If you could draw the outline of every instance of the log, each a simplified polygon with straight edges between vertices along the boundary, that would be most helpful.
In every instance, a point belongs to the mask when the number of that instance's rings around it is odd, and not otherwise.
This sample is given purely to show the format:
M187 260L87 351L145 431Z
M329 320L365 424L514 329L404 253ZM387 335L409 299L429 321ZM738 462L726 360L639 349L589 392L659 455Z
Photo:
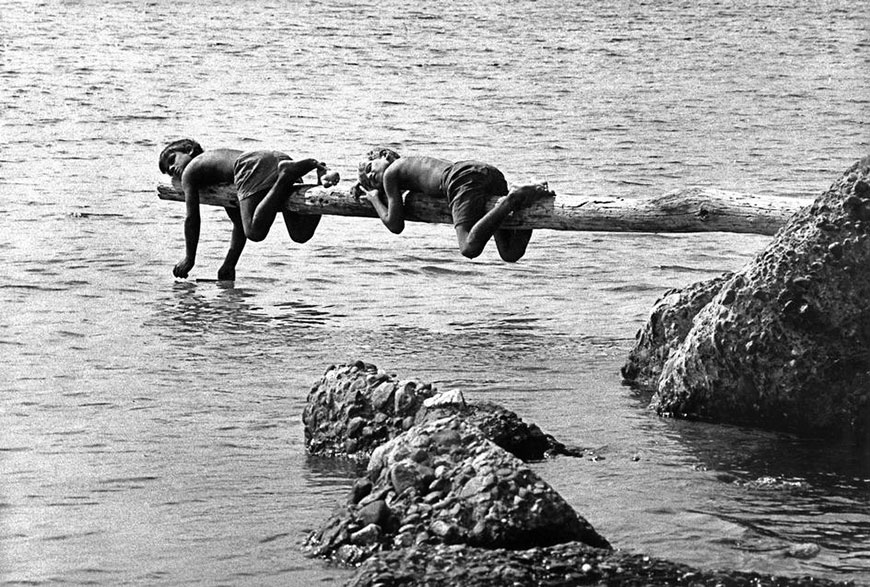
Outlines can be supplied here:
M796 198L754 195L709 188L694 187L675 191L651 198L598 198L562 200L558 197L541 199L530 207L514 213L504 224L504 228L524 228L575 231L677 233L704 232L724 232L774 235L792 214L804 206L803 200ZM300 184L287 199L284 210L301 213L377 218L375 211L367 200L342 189ZM453 224L449 209L444 198L408 193L405 201L406 221ZM237 206L235 187L230 183L200 191L200 203L208 205ZM184 201L184 195L175 181L173 185L159 184L157 190L159 199ZM490 208L497 201L494 197L489 203Z

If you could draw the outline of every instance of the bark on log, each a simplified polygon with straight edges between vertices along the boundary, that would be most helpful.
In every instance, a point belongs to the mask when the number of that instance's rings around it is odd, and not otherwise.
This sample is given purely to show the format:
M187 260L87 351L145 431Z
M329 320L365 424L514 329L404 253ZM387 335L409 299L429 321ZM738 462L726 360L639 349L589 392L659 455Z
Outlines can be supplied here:
M805 202L797 198L760 196L708 188L689 188L646 199L602 198L579 199L562 202L558 197L540 200L530 207L517 212L505 222L504 228L527 228L575 231L680 233L699 232L725 232L773 235L793 213L804 206ZM369 202L340 189L301 184L288 198L284 209L300 213L338 215L377 218L376 214ZM406 220L430 223L453 223L447 204L443 199L410 193L405 200ZM228 184L200 191L200 203L208 205L237 206L236 191L234 185ZM177 185L158 184L157 188L159 199L184 201L183 194ZM495 205L495 197L488 204Z

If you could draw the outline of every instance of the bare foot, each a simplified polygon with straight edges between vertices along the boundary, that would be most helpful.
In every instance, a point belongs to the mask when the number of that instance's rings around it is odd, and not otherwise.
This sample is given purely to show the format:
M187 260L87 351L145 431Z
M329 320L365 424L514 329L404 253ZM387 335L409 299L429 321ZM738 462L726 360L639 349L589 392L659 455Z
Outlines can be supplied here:
M514 188L506 197L516 202L514 209L524 208L530 206L540 199L555 197L555 193L550 190L547 181L539 184L525 185Z
M340 180L340 174L336 171L328 171L320 177L320 182L323 187L331 187L338 184Z

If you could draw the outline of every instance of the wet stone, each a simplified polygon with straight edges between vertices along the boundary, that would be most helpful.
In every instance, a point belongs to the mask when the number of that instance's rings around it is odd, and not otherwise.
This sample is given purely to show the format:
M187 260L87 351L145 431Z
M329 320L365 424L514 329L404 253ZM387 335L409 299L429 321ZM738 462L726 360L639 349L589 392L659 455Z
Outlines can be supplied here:
M856 356L854 349L870 347L870 312L866 312L866 301L870 296L870 272L855 269L870 266L870 249L860 242L870 218L870 156L861 160L812 204L796 212L765 248L738 271L679 290L669 290L654 307L647 324L641 330L622 373L625 380L652 394L651 407L663 415L746 425L807 435L839 435L849 431L861 438L870 428L870 413L861 409L857 398L870 384L870 355ZM754 292L750 297L730 294L743 286ZM800 360L795 360L790 352L801 348Z
M375 524L369 524L360 530L350 535L350 539L351 543L359 545L372 545L376 543L380 537L381 533L380 527Z
M378 500L367 504L359 509L356 514L356 519L364 525L375 524L383 526L389 518L390 514L389 508L384 500Z
M473 423L497 444L524 460L535 460L554 455L576 454L534 425L523 422L515 413L491 403L468 404L464 401L447 401L450 397L462 395L455 389L441 394L431 385L411 380L400 380L379 370L373 365L358 362L350 365L332 365L311 389L303 415L306 449L310 454L350 458L364 462L376 447L409 430L418 422L423 423L459 413ZM440 430L434 443L465 451L463 436L452 429ZM427 400L446 396L445 401L432 401L426 406Z
M337 514L339 521L357 532L377 521L381 531L377 549L433 542L483 545L492 548L506 547L519 548L577 540L608 550L609 544L554 491L520 460L488 440L481 430L456 415L418 425L376 449L369 461L367 476L373 484L372 495L385 495L386 505L372 503L358 509ZM322 546L322 532L316 532L309 537L308 546L320 555L335 560L339 549L347 543L347 537ZM429 441L445 429L458 430L468 447L469 451L459 451ZM428 459L440 463L442 477L436 478L434 470L413 460L420 445L428 445ZM533 507L514 507L521 488L536 487L536 500ZM421 488L430 486L438 480L439 490L420 492ZM371 552L355 551L354 557L366 558ZM501 475L516 481L499 482ZM388 514L380 514L386 507L390 508Z
M401 494L407 489L417 487L420 480L420 475L417 467L411 464L400 462L393 466L390 472L390 478L393 487L397 494Z
M372 488L372 484L370 480L364 477L356 480L352 487L349 501L354 504L358 504L362 499L371 493Z

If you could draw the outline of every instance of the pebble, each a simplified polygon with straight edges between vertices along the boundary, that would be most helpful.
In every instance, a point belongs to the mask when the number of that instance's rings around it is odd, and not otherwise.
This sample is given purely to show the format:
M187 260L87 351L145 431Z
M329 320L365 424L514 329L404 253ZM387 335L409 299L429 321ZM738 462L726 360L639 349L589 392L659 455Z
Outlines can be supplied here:
M381 530L379 526L375 524L369 524L360 530L350 535L350 539L353 544L362 545L371 545L376 543L380 537L381 533Z
M351 491L350 499L349 501L354 504L358 503L365 497L371 493L372 489L372 483L367 477L363 477L356 480L353 485Z
M390 471L390 479L393 487L397 494L401 494L409 488L415 488L419 481L419 475L417 467L409 463L403 462L394 464Z
M383 526L389 518L391 512L389 508L383 500L378 500L365 505L356 511L356 518L364 525L376 524Z
M803 560L813 558L821 552L821 547L817 544L811 543L794 544L788 548L785 553L786 556Z

